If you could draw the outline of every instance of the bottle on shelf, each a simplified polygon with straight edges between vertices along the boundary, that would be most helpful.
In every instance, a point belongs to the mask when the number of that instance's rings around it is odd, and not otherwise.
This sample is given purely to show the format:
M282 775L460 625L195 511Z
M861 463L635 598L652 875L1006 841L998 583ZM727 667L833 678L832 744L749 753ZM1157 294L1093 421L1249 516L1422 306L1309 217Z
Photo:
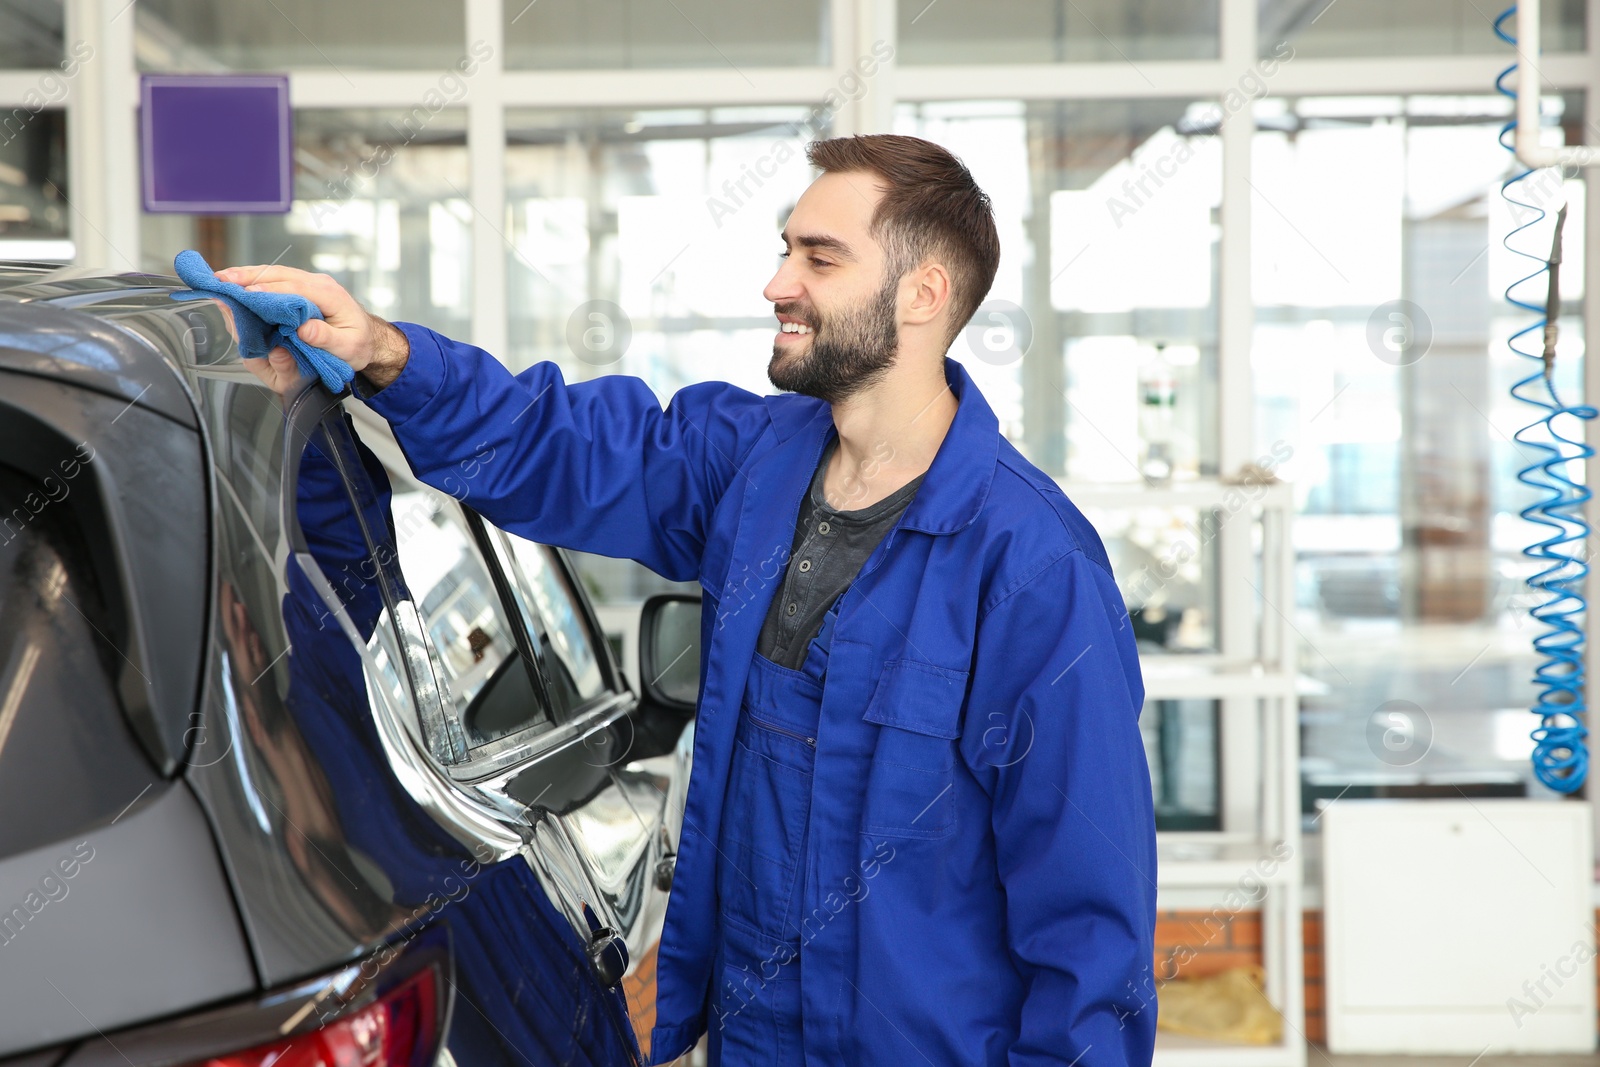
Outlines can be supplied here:
M1166 341L1156 341L1154 355L1141 367L1139 377L1140 405L1140 434L1142 449L1140 468L1146 482L1152 485L1165 485L1171 482L1175 460L1174 449L1176 378L1172 367L1164 355Z

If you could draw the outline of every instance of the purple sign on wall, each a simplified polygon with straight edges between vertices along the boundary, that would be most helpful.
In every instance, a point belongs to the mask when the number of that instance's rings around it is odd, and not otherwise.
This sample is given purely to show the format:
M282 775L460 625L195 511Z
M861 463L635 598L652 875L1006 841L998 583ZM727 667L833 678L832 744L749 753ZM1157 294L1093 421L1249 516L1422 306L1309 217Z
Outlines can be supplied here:
M292 138L287 75L145 75L141 76L141 153L144 210L154 213L283 213L289 211L292 200Z

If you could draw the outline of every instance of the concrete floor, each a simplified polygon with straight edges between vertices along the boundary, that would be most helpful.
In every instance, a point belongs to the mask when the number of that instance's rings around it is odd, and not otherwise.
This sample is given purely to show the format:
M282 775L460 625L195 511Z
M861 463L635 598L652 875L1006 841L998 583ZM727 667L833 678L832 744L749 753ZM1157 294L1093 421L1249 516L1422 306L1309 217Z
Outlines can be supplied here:
M1347 1055L1335 1055L1315 1046L1308 1046L1307 1067L1600 1067L1600 1054L1543 1056L1484 1056L1475 1060L1471 1056L1443 1057L1430 1056L1424 1057ZM705 1067L703 1040L701 1044L668 1067Z
M1514 1056L1485 1056L1474 1061L1470 1056L1448 1057L1405 1057L1350 1055L1334 1055L1314 1047L1308 1049L1307 1067L1513 1067L1597 1067L1600 1063L1600 1055Z

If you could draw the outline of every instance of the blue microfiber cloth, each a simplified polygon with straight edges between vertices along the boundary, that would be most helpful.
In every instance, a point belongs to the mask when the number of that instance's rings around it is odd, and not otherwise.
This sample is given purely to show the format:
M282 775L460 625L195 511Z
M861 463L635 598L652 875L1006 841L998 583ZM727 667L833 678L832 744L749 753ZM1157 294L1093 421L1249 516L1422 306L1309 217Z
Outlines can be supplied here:
M295 294L247 290L239 284L219 280L202 255L194 250L184 250L175 257L174 264L178 277L192 288L170 294L175 300L222 299L232 311L241 354L247 358L265 358L274 347L282 347L293 353L303 374L318 376L334 394L342 392L354 378L354 371L348 364L324 350L306 343L297 336L296 329L309 320L323 318L320 309L308 299Z

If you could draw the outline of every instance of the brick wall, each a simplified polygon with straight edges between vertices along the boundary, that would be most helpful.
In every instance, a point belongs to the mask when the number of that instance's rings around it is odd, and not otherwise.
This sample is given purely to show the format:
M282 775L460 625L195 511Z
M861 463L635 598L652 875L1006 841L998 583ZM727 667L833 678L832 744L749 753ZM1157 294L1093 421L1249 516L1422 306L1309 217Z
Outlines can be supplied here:
M1261 923L1259 911L1240 911L1224 918L1204 910L1167 910L1158 913L1155 941L1155 972L1158 982L1180 976L1203 977L1231 968L1261 963Z
M1307 1039L1319 1045L1326 1044L1326 1028L1324 988L1323 915L1321 909L1308 909L1303 913L1304 967L1305 1031Z
M1158 913L1154 967L1158 980L1178 976L1200 977L1233 967L1262 963L1260 912L1244 911L1234 914L1224 926L1206 910L1166 910ZM1307 909L1303 914L1305 1038L1321 1046L1326 1038L1324 982L1323 915L1321 909ZM1600 955L1594 963L1600 981ZM1597 1005L1597 1025L1600 1025L1600 1005ZM1600 909L1596 910L1596 922L1600 925Z

